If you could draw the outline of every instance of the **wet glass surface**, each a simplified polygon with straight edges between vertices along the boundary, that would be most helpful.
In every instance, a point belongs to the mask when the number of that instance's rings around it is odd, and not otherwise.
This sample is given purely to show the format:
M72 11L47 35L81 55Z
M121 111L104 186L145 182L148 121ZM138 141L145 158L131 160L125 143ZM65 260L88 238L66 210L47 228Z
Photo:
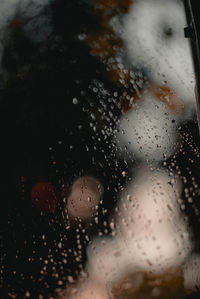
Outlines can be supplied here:
M13 0L0 2L0 80L1 164L2 174L0 190L1 201L0 234L0 298L122 299L171 298L198 298L200 285L199 267L200 263L199 213L200 179L199 171L200 159L200 143L196 112L195 90L195 78L189 40L185 39L183 28L187 25L183 3L178 0L76 0L72 1L58 0Z

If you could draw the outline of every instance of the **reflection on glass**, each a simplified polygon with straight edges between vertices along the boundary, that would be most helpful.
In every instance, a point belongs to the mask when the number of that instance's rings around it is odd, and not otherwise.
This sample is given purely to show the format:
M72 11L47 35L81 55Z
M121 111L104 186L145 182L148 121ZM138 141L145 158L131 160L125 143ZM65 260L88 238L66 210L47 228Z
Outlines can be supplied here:
M5 12L0 20L1 88L2 172L5 176L2 180L1 195L5 203L1 219L1 298L121 299L138 298L185 298L198 294L200 257L199 252L199 197L200 193L199 158L199 136L196 118L196 109L194 89L195 83L189 42L184 36L186 21L182 0L90 0L67 2L63 0L42 1L38 0L13 1L0 3L0 8Z

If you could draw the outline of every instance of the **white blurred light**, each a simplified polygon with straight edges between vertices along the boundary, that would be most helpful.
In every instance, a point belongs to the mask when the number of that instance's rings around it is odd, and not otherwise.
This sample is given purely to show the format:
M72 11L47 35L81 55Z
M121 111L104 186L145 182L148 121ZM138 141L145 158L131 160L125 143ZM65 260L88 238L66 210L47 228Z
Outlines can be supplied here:
M103 237L94 239L88 248L87 252L88 258L87 269L90 277L104 285L109 289L112 285L124 277L131 274L139 272L163 273L169 269L181 267L188 256L192 248L188 227L183 218L178 201L182 190L182 184L180 180L175 178L174 174L170 174L164 170L157 170L151 171L145 168L138 173L138 178L135 182L131 182L122 196L116 218L116 224L115 237Z
M73 217L79 218L83 220L87 219L93 216L97 210L100 199L103 193L103 187L99 181L93 177L89 176L85 176L79 178L73 183L70 194L69 193L67 204L67 208L70 216Z
M187 25L186 20L185 13L182 1L176 0L135 0L129 13L124 18L122 39L124 39L125 45L130 62L135 67L145 68L151 80L160 85L162 85L164 81L169 88L176 93L186 106L186 113L185 117L188 117L195 107L195 97L194 90L195 82L192 59L189 42L184 36L184 27Z
M127 267L133 267L136 265L142 269L157 272L161 272L171 267L180 266L187 256L191 249L191 243L187 226L183 219L178 202L182 190L182 186L180 181L174 178L174 176L163 170L159 170L149 171L145 169L138 174L139 179L129 185L123 195L119 208L119 212L117 220L117 227L118 237L125 242L128 249L126 258ZM133 265L130 264L133 259Z
M177 117L169 111L164 103L155 98L152 94L148 93L143 95L143 99L129 112L123 115L119 121L118 127L119 133L117 133L116 140L118 147L122 148L127 146L129 151L137 158L147 162L158 162L171 156L175 152L177 143Z
M88 261L87 268L90 278L91 277L105 285L109 288L114 281L118 281L126 273L126 269L124 267L124 255L127 248L125 247L123 242L116 237L114 238L105 237L101 237L93 240L91 244L87 250Z
M109 299L107 292L103 285L96 281L91 278L90 278L83 283L78 283L75 288L71 295L66 297L67 296L62 297L62 299Z

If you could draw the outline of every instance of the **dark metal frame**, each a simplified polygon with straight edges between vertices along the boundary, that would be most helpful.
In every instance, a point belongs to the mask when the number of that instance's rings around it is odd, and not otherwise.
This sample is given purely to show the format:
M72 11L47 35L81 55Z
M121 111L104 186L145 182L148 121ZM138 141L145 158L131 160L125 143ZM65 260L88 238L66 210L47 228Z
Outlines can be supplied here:
M184 0L184 2L188 27L184 28L185 38L190 38L191 42L192 55L193 55L194 68L196 77L196 87L195 92L196 90L197 111L199 127L200 129L200 1L198 0Z

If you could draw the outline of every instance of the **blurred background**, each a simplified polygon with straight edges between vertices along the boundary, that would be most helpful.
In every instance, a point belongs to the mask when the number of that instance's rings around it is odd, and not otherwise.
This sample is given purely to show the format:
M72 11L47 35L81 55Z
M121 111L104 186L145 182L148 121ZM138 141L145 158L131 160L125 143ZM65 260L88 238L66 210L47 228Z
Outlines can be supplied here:
M90 298L94 299L121 298L198 298L200 285L199 190L200 181L199 170L199 132L196 118L195 79L189 41L185 39L183 28L187 25L182 0L76 0L72 1L58 0L13 0L0 2L0 80L1 164L2 174L0 182L1 209L0 226L0 298Z

